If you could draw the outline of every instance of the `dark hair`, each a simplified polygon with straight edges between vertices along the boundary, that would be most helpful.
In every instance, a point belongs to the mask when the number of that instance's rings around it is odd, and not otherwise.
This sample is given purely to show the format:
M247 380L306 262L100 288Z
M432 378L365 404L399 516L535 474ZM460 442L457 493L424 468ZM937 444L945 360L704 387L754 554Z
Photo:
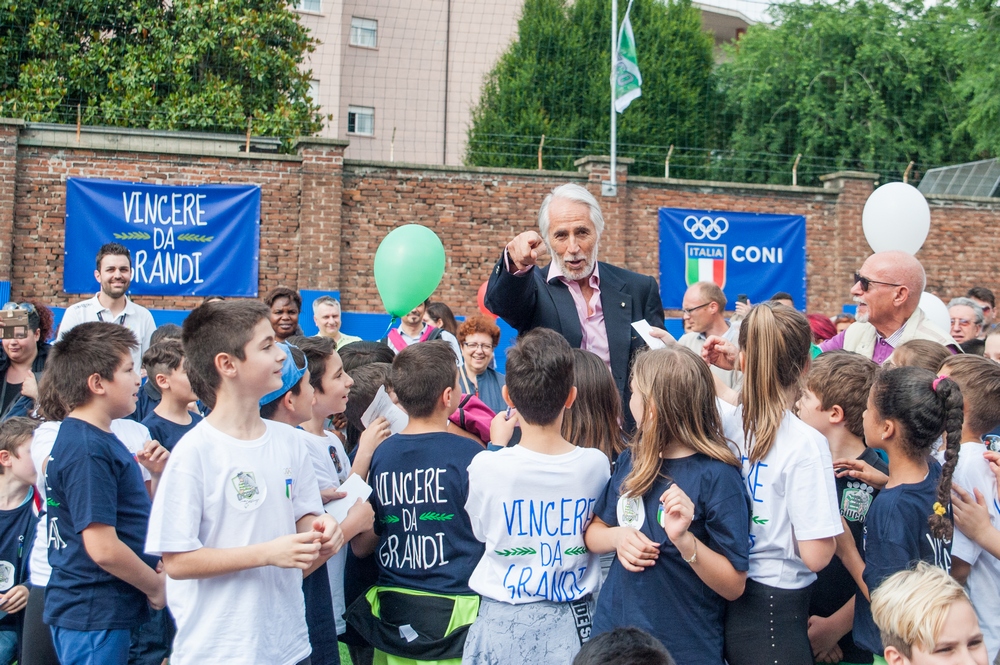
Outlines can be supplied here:
M323 376L326 372L327 361L333 354L337 353L336 344L331 338L323 337L291 336L286 341L299 349L308 363L308 368L310 375L310 384L316 392L323 394L322 385ZM352 386L351 393L355 392Z
M142 364L148 379L156 386L155 377L160 374L168 375L178 368L184 360L184 350L181 341L177 339L168 338L151 345L142 356Z
M54 322L54 316L52 311L45 305L38 301L31 300L27 301L36 309L34 314L29 313L29 327L33 330L39 330L39 345L46 343L49 339L53 330Z
M929 340L911 340L902 344L892 352L892 367L910 366L923 368L936 374L941 365L951 354L947 347Z
M435 301L428 304L424 314L433 320L440 320L442 323L441 328L453 335L457 334L458 324L454 314L448 305L443 302Z
M150 346L154 345L164 340L171 339L182 340L182 327L173 323L164 323L156 328L151 335L150 340Z
M806 387L820 400L822 411L828 411L835 406L840 406L844 414L844 423L850 433L860 438L864 439L863 415L867 405L867 400L875 375L879 368L877 364L861 355L843 350L834 350L820 355L812 361L806 380Z
M778 292L771 296L770 301L787 300L794 302L794 298L789 293L785 292Z
M994 293L988 288L981 286L974 286L967 291L966 296L967 297L986 302L990 305L991 308L995 308L996 304Z
M807 318L798 311L777 303L766 302L753 306L740 326L739 345L744 355L744 382L740 398L743 408L743 427L746 449L745 453L753 465L766 457L775 440L786 410L787 391L800 385L802 374L809 362L812 334Z
M813 340L815 344L829 339L837 335L837 331L835 326L828 316L817 314L807 314L807 318L809 322L813 335Z
M379 342L359 341L345 345L338 351L343 362L345 371L353 377L354 371L358 368L371 363L383 363L392 364L396 355L388 345Z
M288 287L282 286L277 286L267 293L263 299L264 304L270 309L276 301L282 298L288 298L301 312L302 302L301 297L297 291Z
M438 401L445 389L455 388L458 376L458 368L453 350L447 342L437 340L411 345L399 352L392 364L391 380L400 403L411 418L425 418L431 416L435 411Z
M919 367L896 367L878 371L871 392L871 401L880 418L896 420L902 431L901 453L912 459L919 460L930 454L933 445L942 432L947 432L945 458L937 491L937 501L944 506L949 505L953 471L958 459L963 421L963 398L958 383L948 379L938 379L933 372ZM934 513L928 518L931 531L936 538L951 539L952 525L947 516Z
M959 346L964 354L967 354L977 356L984 356L985 352L985 340L983 339L973 338L960 343Z
M303 375L299 380L286 391L260 407L260 413L262 419L269 420L273 420L282 399L289 393L296 396L301 395ZM306 363L306 357L301 349L291 344L287 344L288 349L288 354L297 367L303 367Z
M366 428L361 421L361 417L371 404L380 386L384 386L388 389L392 388L391 376L393 365L386 363L371 363L355 370L351 375L354 382L351 388L347 405L344 415L348 422L348 426L353 428L359 434Z
M584 644L572 662L572 665L677 665L664 646L658 640L639 628L631 627L620 627L592 638Z
M565 408L565 403L574 384L574 361L570 346L562 335L546 328L537 328L519 337L516 344L507 354L506 373L506 385L509 397L517 409L519 417L528 424L545 425L552 423Z
M940 370L947 369L950 378L958 384L963 394L965 423L970 431L980 436L996 428L1000 423L1000 364L980 356L964 355L953 355L944 361Z
M0 450L6 451L15 458L19 458L16 451L26 440L30 441L39 422L26 417L11 417L0 424ZM0 465L0 476L4 473L3 467Z
M215 358L223 352L240 360L246 360L245 348L252 338L254 328L260 321L269 319L269 309L262 303L255 300L242 299L238 300L206 302L196 307L185 320L182 329L182 337L189 378L194 392L198 395L202 402L211 408L215 407L216 393L221 383L221 378L215 367Z
M570 409L566 410L561 430L566 440L580 447L600 449L611 461L626 448L621 426L622 410L621 396L610 372L602 359L589 351L573 348L571 352L573 360L574 384L577 388L577 397Z
M479 333L487 335L491 338L495 348L498 345L501 333L500 329L497 325L491 318L481 315L476 315L466 319L458 328L456 335L457 340L461 343L465 342L466 338L470 335Z
M115 242L110 242L101 246L96 257L96 270L101 271L101 263L104 257L110 255L124 256L128 258L130 269L132 266L130 251L122 244Z
M88 382L92 375L97 374L104 380L113 381L115 373L125 362L131 362L131 352L139 346L135 336L127 327L107 322L86 322L73 327L63 335L62 339L53 345L46 362L45 371L39 386L39 406L46 418L52 420L63 420L68 413L78 407L89 403L92 397Z

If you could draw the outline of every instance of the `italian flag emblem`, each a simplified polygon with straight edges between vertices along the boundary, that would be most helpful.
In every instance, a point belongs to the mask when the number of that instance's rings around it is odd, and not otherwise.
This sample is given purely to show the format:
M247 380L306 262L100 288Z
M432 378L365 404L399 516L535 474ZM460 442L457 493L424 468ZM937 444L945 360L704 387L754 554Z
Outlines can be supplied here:
M691 285L697 282L712 282L724 289L726 281L726 246L717 244L685 243L686 265L686 284Z

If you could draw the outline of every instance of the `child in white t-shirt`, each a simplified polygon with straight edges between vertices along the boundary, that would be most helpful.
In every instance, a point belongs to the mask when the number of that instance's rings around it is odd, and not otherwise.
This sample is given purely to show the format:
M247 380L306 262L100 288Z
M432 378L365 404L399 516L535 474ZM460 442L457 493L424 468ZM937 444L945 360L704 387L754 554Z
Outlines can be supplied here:
M725 630L725 656L730 665L757 665L766 652L768 662L785 663L813 662L813 654L808 635L809 587L836 553L835 537L843 532L829 444L819 432L802 422L792 412L803 376L809 367L812 333L806 316L789 307L771 302L755 305L740 326L738 363L744 373L740 408L718 402L726 438L735 442L742 461L743 478L751 498L750 550L748 578L744 594L728 606ZM725 352L728 343L715 336L706 341L706 356L729 370L734 356Z
M167 578L168 603L178 627L171 662L175 665L194 663L249 663L294 665L310 657L302 590L302 577L322 565L345 541L339 524L324 512L310 459L298 433L288 425L260 419L259 400L282 387L285 352L276 345L266 306L256 301L226 301L205 303L192 312L183 325L183 339L192 387L213 412L183 437L166 468L151 512L146 549L162 555Z
M468 583L471 589L482 596L478 617L471 627L464 647L463 664L569 663L590 634L594 594L601 582L600 558L586 549L583 534L592 518L594 506L610 476L609 460L600 450L576 447L561 436L563 413L576 399L571 348L562 336L548 329L536 329L523 336L507 356L506 386L501 389L509 406L516 408L522 434L519 445L474 457L469 467L469 494L465 505L476 537L487 546Z
M988 449L983 442L984 435L1000 425L1000 364L980 356L962 354L946 359L939 373L950 378L958 384L964 399L964 415L960 453L952 476L953 487L969 493L978 493L983 499L993 525L1000 525L996 480L988 462L982 454ZM951 575L965 586L979 619L991 663L1000 652L1000 561L963 533L960 524L953 536L951 556Z

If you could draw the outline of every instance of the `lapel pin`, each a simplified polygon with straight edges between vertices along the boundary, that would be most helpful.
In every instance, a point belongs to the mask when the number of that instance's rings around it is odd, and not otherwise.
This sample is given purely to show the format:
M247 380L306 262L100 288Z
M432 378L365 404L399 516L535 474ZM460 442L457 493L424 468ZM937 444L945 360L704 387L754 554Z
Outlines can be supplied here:
M621 302L621 307L623 308L627 307L626 306L625 302Z

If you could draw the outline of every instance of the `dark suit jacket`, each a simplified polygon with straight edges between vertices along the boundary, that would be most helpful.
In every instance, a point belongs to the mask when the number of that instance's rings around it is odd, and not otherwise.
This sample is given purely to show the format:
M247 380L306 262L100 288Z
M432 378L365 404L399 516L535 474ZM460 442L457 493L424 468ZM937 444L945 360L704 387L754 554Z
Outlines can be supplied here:
M490 276L485 297L485 306L521 334L538 327L550 328L562 334L573 347L581 347L582 331L575 305L567 285L557 279L546 282L547 267L534 267L525 275L515 276L506 270L502 256ZM663 310L657 283L653 278L600 262L600 278L601 300L608 340L612 373L623 399L623 410L627 421L631 421L628 405L628 381L631 359L635 352L646 344L631 326L631 322L645 319L650 325L663 328L664 324Z

